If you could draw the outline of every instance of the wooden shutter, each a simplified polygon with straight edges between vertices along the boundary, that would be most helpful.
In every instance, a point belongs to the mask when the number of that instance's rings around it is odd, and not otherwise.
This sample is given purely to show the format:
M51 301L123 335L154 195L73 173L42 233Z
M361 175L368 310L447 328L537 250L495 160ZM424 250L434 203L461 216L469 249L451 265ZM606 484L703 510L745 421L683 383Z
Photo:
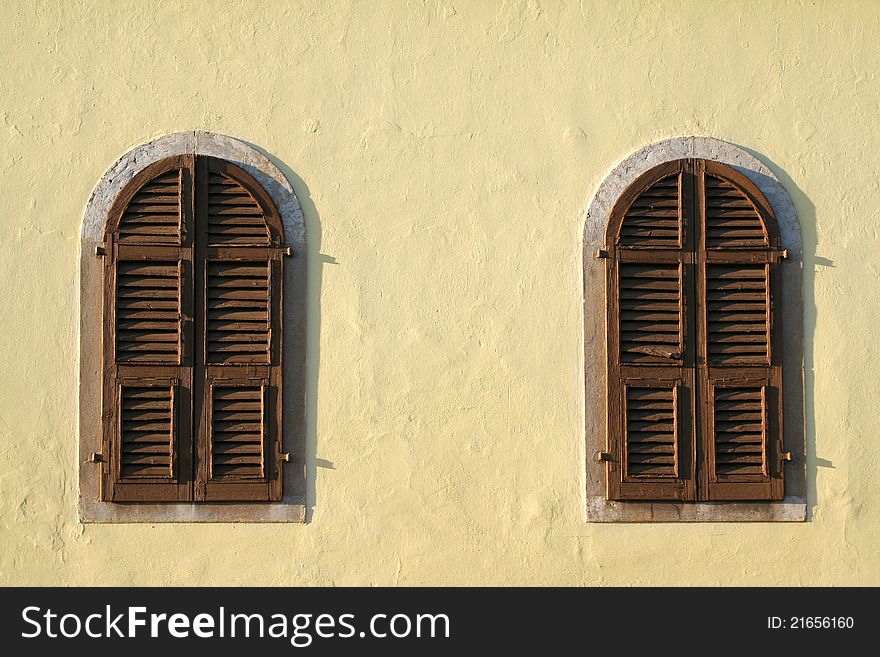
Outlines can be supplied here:
M103 497L108 500L133 502L212 501L265 501L281 499L281 457L283 228L278 210L261 186L243 170L227 162L207 157L182 156L161 161L140 172L119 196L111 210L105 241L105 380L103 400Z
M250 175L230 163L202 156L197 161L196 215L198 227L196 261L199 358L195 395L198 421L195 499L210 501L278 500L281 494L281 335L283 262L280 215L269 197Z
M189 232L192 221L192 195L193 157L177 157L159 162L143 170L124 190L111 209L105 241L105 283L103 435L105 460L102 475L102 497L114 501L175 501L191 499L192 440L191 433L192 343L192 248Z
M782 384L778 290L780 244L772 209L751 182L731 168L712 162L697 161L695 170L699 220L698 261L698 343L701 454L699 491L701 500L777 500L783 498L782 435Z
M688 348L693 292L691 238L684 200L692 190L688 171L682 161L658 167L636 181L618 202L612 213L614 241L609 244L608 293L609 453L607 479L609 500L688 500L694 498L694 383L693 350Z
M658 166L636 180L613 207L607 236L608 344L608 420L607 495L614 500L766 500L782 498L782 410L780 328L778 320L779 237L771 207L753 184L730 167L701 160L682 160Z

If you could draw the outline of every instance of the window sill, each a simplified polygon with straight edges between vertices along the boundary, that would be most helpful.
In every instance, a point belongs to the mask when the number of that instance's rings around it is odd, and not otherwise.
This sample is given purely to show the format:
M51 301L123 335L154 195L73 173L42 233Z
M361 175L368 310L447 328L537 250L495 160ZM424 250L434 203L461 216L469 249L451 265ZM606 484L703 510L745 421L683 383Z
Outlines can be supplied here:
M234 503L210 504L170 503L166 504L120 503L106 502L81 498L79 508L80 521L87 524L93 523L305 523L305 504L300 502L250 503L246 504Z
M787 497L781 502L700 502L696 503L611 501L599 496L590 496L587 501L587 522L603 523L676 522L804 522L807 516L805 499L797 497Z

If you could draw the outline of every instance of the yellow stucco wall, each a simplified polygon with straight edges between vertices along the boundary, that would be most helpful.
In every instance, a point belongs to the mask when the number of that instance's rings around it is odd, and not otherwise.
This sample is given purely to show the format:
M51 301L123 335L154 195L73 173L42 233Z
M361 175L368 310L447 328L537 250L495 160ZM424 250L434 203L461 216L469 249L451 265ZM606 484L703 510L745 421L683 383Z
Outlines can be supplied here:
M217 2L178 10L177 3L75 2L4 2L0 13L3 71L0 81L0 244L0 584L880 584L880 486L877 431L878 385L880 150L880 4L873 2L592 2L467 0L411 2ZM317 396L309 405L309 429L316 438L315 507L310 525L81 525L77 519L77 308L79 232L88 195L109 166L127 150L160 135L194 128L229 134L256 144L289 167L321 255L310 262L312 348L308 356ZM806 410L811 520L800 524L595 525L584 522L581 249L584 207L614 164L651 141L690 134L717 137L752 149L779 175L798 207L805 243Z

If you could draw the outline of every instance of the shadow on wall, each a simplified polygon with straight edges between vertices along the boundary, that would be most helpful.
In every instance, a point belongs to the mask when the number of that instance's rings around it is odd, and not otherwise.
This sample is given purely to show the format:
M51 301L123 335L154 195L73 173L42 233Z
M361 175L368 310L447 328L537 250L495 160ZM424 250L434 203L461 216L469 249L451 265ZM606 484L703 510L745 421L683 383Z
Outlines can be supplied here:
M817 458L816 449L815 420L815 381L813 344L817 321L817 310L815 300L815 275L818 267L834 267L833 261L816 255L817 244L816 207L784 170L762 154L742 146L739 147L764 162L778 178L790 196L795 206L800 225L802 240L803 312L804 425L806 456L807 521L811 520L817 503L817 467L834 468L833 464L826 459Z
M304 437L295 437L294 449L302 450L305 461L306 487L304 493L306 509L306 523L311 522L317 502L316 467L333 469L333 463L317 457L317 398L320 364L321 292L323 268L327 264L338 264L335 258L321 253L321 223L319 214L311 198L308 186L290 167L260 146L247 142L250 146L270 160L281 172L290 183L299 202L303 213L305 228L305 253L294 254L294 260L300 259L295 271L302 276L304 289L298 286L295 298L304 300L304 308L285 308L285 325L302 326L297 313L305 311L305 336L289 336L305 345L305 360L295 360L295 365L285 372L285 388L290 383L295 387L304 382L305 391L296 390L291 399L301 399L300 393L304 394L305 402L304 409L305 417L290 417L291 412L300 413L300 408L285 408L285 426L290 427L304 426Z

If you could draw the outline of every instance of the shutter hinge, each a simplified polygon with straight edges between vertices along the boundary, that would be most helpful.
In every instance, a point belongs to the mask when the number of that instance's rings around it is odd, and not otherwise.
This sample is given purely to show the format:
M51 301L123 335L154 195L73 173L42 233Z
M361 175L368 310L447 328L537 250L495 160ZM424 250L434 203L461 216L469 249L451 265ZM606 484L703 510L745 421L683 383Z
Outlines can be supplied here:
M104 461L103 453L96 452L92 452L88 458L87 461L91 463L100 463Z
M95 248L95 255L99 257L107 256L106 255L106 248L102 245L97 245Z
M599 248L596 252L595 257L598 259L604 259L609 257L608 251L604 249Z
M777 261L782 261L790 259L790 252L788 249L784 249L776 252Z
M611 456L609 453L602 451L596 451L594 455L594 460L599 463L606 462L611 462L612 460Z
M293 251L291 246L289 245L282 249L283 254L286 256L291 256L293 255Z
M280 453L279 456L279 461L288 463L291 462L291 456L289 452L285 452L287 453Z
M780 457L781 461L785 461L792 462L794 461L794 456L793 452L789 451L785 451L780 454Z

